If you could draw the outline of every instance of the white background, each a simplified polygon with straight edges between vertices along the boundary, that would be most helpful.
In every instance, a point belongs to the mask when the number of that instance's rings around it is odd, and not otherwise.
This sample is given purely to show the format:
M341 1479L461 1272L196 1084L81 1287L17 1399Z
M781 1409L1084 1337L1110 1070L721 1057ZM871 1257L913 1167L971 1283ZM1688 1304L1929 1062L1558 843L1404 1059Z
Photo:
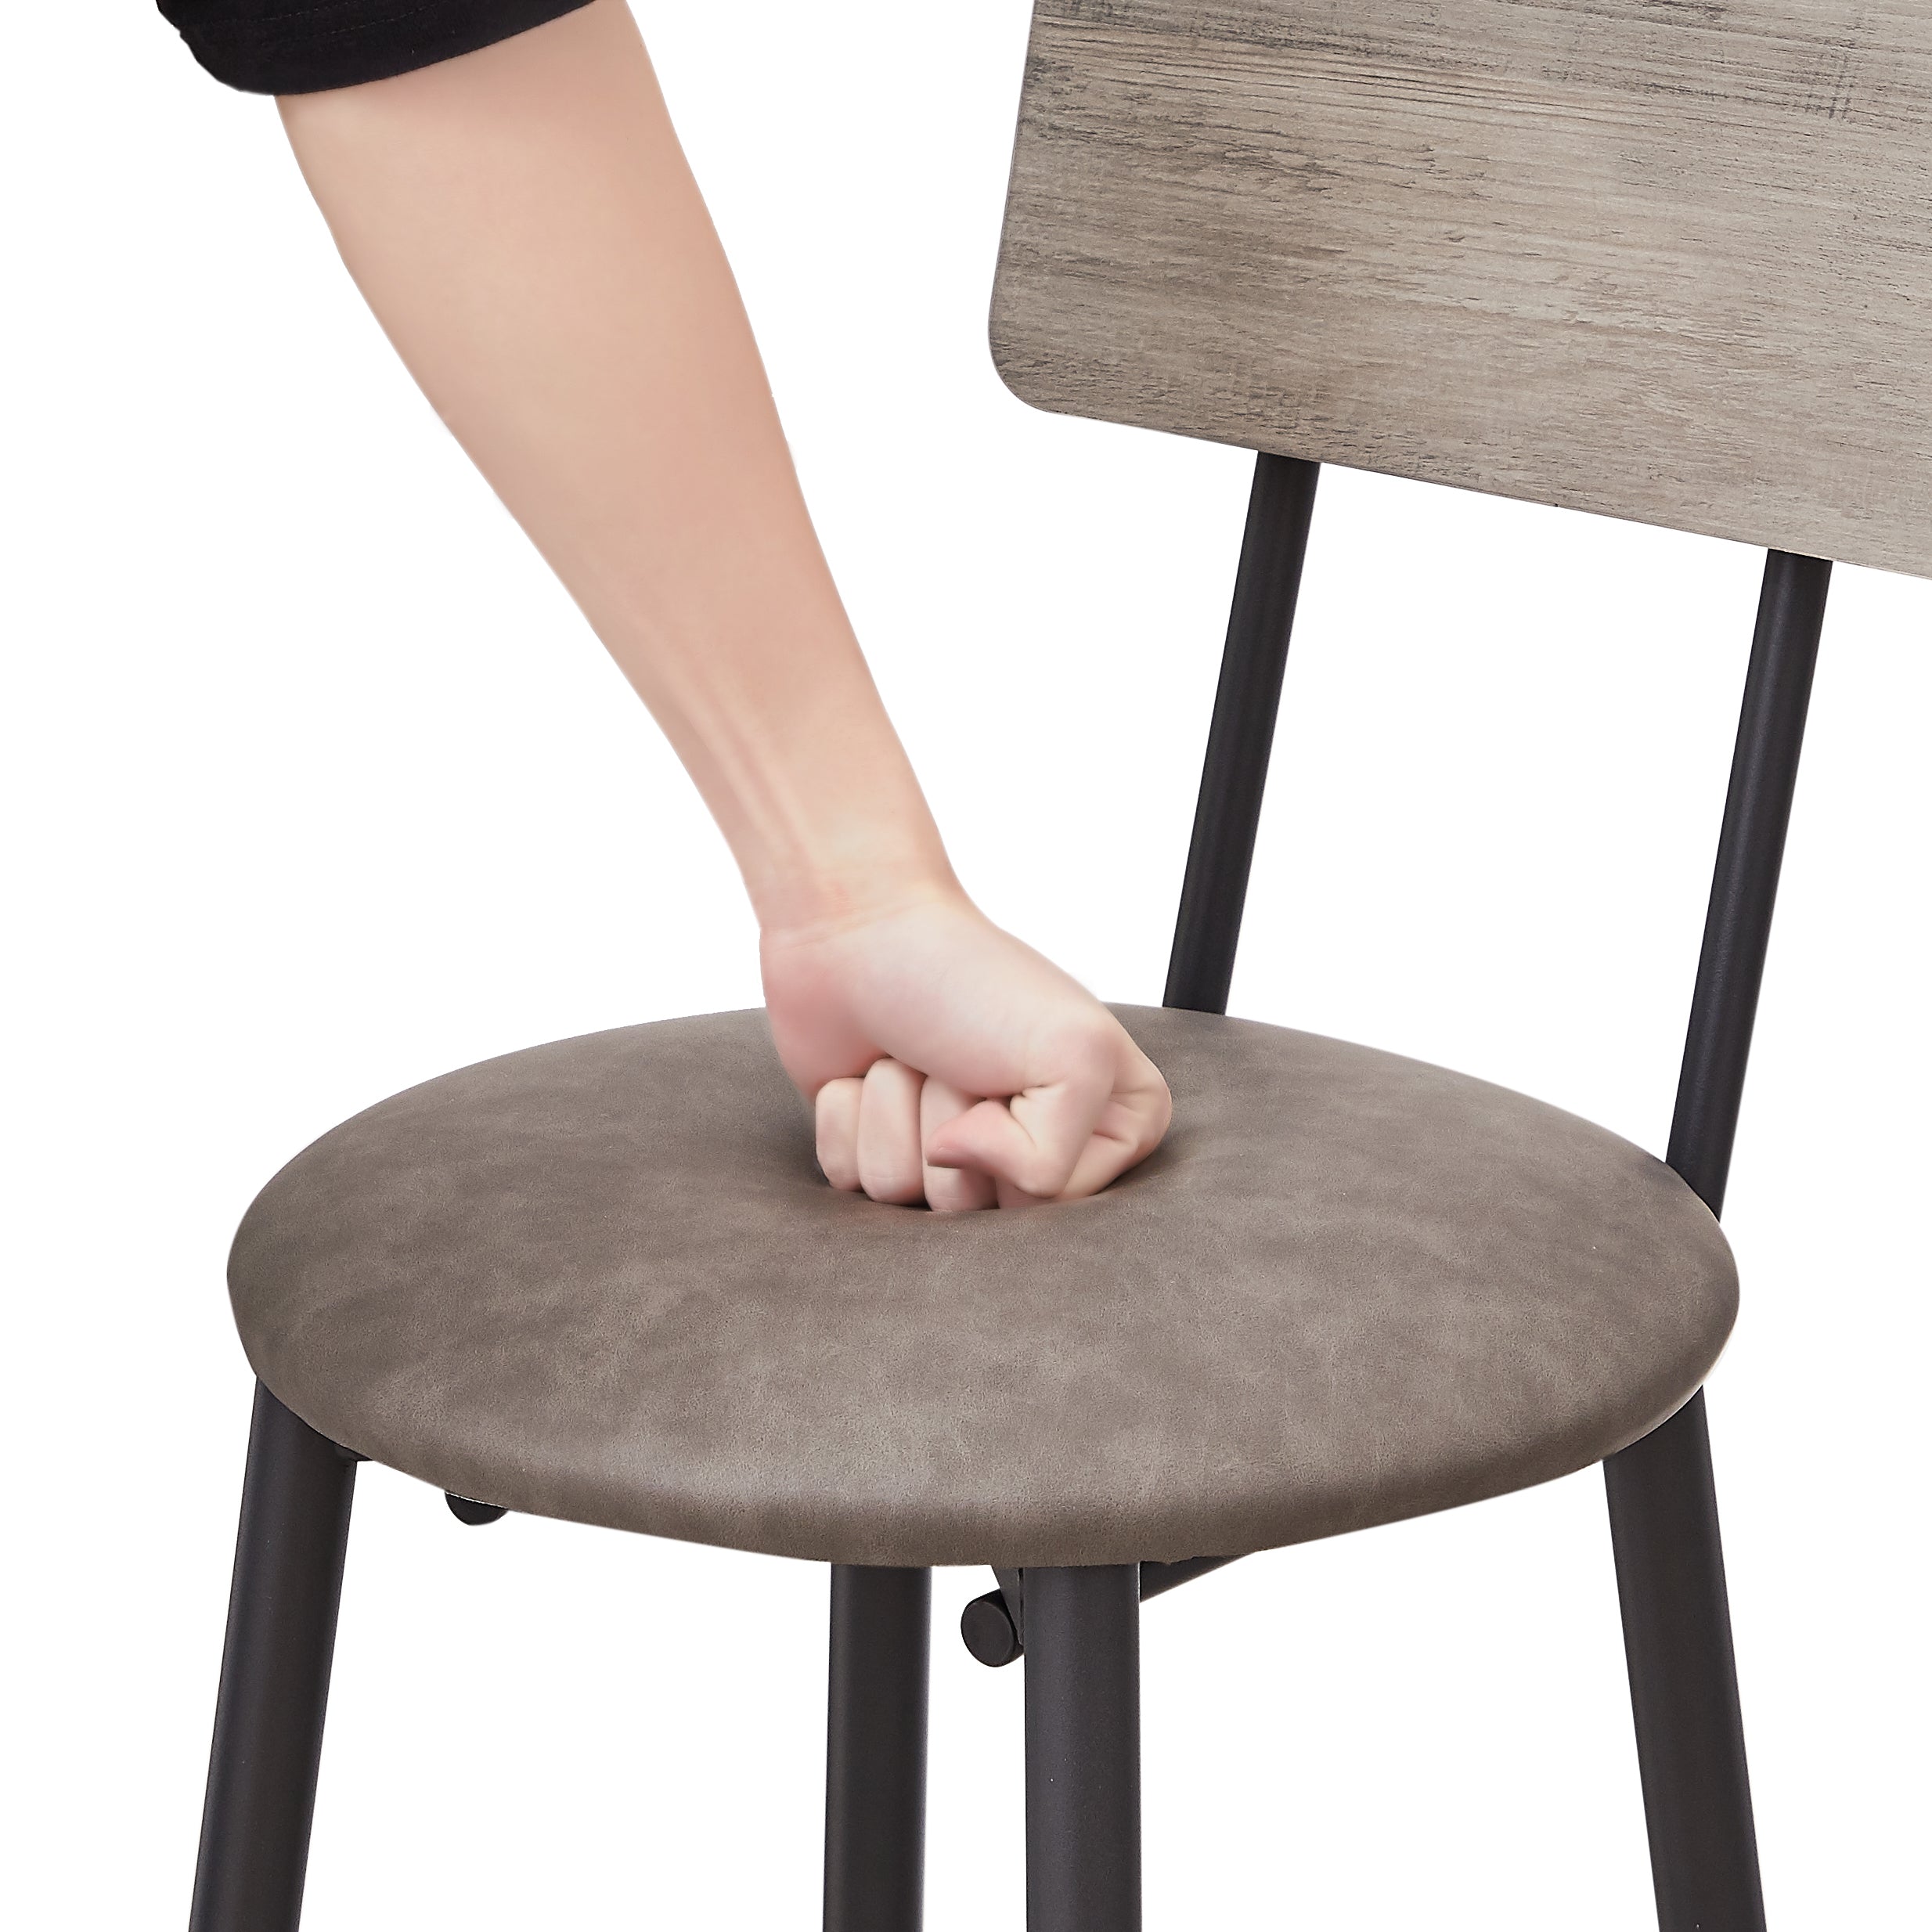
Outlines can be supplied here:
M12 19L0 153L9 294L0 313L5 952L4 1802L0 1916L17 1927L179 1926L189 1884L251 1386L221 1288L227 1236L254 1188L310 1137L369 1101L452 1065L582 1029L756 1001L753 929L726 853L646 714L404 376L338 265L265 102L223 91L136 0ZM998 385L983 330L1026 23L1024 4L650 4L643 22L747 294L828 550L965 880L992 913L1112 998L1158 1001L1250 468L1240 452L1029 413ZM1334 471L1323 480L1233 1010L1384 1045L1500 1080L1663 1147L1761 567L1747 549ZM1779 1927L1925 1924L1924 1366L1932 584L1845 568L1836 575L1728 1213L1746 1299L1710 1394L1768 1892ZM818 1905L824 1573L528 1519L460 1530L431 1490L375 1468L361 1478L311 1869L311 1929L813 1926ZM1590 1472L1533 1494L1251 1562L1149 1607L1144 1630L1149 1925L1640 1928L1649 1887L1600 1483ZM1019 1673L971 1664L952 1626L986 1576L952 1572L936 1587L929 1923L939 1932L1020 1924Z

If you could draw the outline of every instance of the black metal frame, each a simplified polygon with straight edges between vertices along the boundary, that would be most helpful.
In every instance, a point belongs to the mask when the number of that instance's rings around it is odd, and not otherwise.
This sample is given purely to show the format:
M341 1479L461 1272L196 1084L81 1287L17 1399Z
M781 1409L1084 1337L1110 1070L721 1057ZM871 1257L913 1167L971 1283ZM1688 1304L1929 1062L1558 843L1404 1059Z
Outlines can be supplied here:
M1604 1465L1660 1932L1764 1932L1764 1914L1704 1398L1701 1390L1674 1417ZM1831 572L1830 562L1773 551L1767 560L1667 1159L1714 1213L1721 1213L1741 1101Z
M829 1666L824 1920L826 1932L919 1932L922 1916L931 1584L930 1570L836 1566L832 1571Z
M1138 1613L1138 1566L1035 1569L1029 1573L1029 1649L1025 1681L1026 1921L1029 1932L1140 1932L1141 1914Z
M357 1459L316 1433L258 1384L254 1401L189 1932L294 1932L299 1921Z
M1024 1655L1025 1573L1018 1570L995 1570L1000 1587L968 1602L961 1613L961 1633L966 1647L978 1661L991 1667L1001 1667ZM1139 1601L1144 1602L1240 1559L1235 1557L1206 1557L1165 1563L1146 1562L1137 1566Z
M1257 458L1163 999L1168 1007L1219 1015L1226 1011L1319 476L1318 464L1264 453Z
M1764 1911L1704 1396L1701 1390L1674 1417L1604 1465L1660 1932L1764 1932ZM1738 1119L1831 572L1830 562L1774 551L1768 554L1667 1159L1713 1211L1720 1213ZM1315 464L1263 454L1257 463L1164 1003L1202 1012L1225 1012L1318 474ZM1027 1581L1022 1572L999 1572L1000 1588L967 1605L961 1630L969 1652L990 1667L1011 1662L1027 1649ZM1206 1558L1142 1567L1142 1600L1235 1559Z
M357 1457L319 1435L261 1387L257 1390L190 1932L295 1932L298 1920ZM1604 1464L1661 1932L1763 1932L1763 1909L1703 1393L1674 1418ZM989 1664L1026 1655L1026 1812L1029 1932L1139 1932L1138 1617L1140 1602L1234 1559L1206 1557L1184 1563L998 1573L1002 1588L968 1604L961 1626L970 1649ZM1775 552L1768 557L1667 1159L1716 1213L1722 1206L1831 565ZM828 1932L919 1932L923 1869L930 1571L834 1566L831 1577L824 1914ZM1318 474L1315 464L1266 454L1258 458L1166 989L1168 1005L1225 1011ZM501 1508L452 1496L449 1507L466 1523L495 1521Z

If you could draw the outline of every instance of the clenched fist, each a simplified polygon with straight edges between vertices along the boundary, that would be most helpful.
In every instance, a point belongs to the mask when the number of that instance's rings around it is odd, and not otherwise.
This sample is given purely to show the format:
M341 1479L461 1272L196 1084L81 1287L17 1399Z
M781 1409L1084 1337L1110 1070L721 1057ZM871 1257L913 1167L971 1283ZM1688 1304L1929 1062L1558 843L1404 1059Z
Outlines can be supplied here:
M1171 1098L1162 1076L1106 1008L1062 970L989 921L957 888L933 888L845 924L765 932L761 952L767 1007L777 1047L789 1075L815 1107L818 1159L831 1184L883 1201L955 1211L1093 1195L1159 1144L1171 1119Z

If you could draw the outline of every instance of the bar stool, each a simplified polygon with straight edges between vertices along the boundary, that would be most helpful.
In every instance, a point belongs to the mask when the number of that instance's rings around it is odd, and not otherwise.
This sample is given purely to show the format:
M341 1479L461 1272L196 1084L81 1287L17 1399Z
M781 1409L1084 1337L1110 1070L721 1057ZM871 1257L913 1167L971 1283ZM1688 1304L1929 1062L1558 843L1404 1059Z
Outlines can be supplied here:
M1240 1555L1455 1506L1603 1462L1663 1932L1757 1932L1764 1923L1701 1382L1729 1332L1737 1292L1721 1209L1833 557L1932 575L1932 294L1922 153L1932 114L1932 18L1829 16L1809 0L1667 16L1642 1L1039 0L992 312L995 360L1016 393L1041 407L1230 442L1260 451L1163 1008L1115 1009L1170 1079L1176 1125L1157 1155L1091 1201L942 1218L831 1191L757 1011L676 1019L533 1048L435 1080L361 1113L295 1157L248 1210L229 1268L236 1321L258 1381L192 1924L196 1932L282 1932L297 1922L355 1464L372 1458L442 1487L467 1521L518 1511L824 1562L832 1568L824 1923L835 1932L913 1932L920 1922L931 1566L986 1564L1000 1586L965 1606L961 1633L984 1662L1024 1660L1029 1932L1130 1932L1140 1923L1137 1667L1140 1602ZM1523 1095L1391 1055L1224 1015L1320 462L1338 462L1764 544L1769 551L1667 1160Z

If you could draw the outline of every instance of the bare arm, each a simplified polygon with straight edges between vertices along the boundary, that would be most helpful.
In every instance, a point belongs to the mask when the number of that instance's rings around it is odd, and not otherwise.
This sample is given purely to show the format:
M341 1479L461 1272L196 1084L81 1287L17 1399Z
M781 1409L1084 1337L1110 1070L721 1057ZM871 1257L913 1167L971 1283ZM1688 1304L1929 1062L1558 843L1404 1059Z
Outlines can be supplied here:
M736 285L672 128L642 42L622 0L594 4L482 51L384 81L281 101L297 158L351 271L416 380L568 587L689 769L737 857L760 923L768 1006L784 1064L817 1109L820 1159L834 1184L945 1207L1094 1191L1152 1149L1167 1124L1166 1086L1108 1013L1058 969L985 920L960 889L910 764L884 710L813 533Z

